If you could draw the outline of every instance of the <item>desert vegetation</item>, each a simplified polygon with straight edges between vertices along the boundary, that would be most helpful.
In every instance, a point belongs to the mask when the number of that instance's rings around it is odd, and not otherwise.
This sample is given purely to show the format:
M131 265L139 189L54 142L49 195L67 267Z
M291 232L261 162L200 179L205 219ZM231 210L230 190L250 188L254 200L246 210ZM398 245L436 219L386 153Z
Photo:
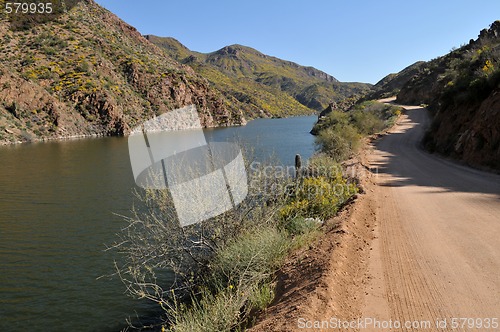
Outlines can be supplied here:
M290 252L307 244L317 235L323 222L334 215L357 191L357 187L342 175L342 167L326 154L314 156L295 176L292 172L283 172L283 168L270 165L256 164L249 166L249 192L247 198L233 210L200 223L180 228L171 194L166 190L140 190L136 192L137 202L131 217L126 218L128 226L124 229L114 249L123 255L123 264L115 267L130 294L138 298L147 299L156 303L163 313L161 324L164 330L183 331L228 331L242 329L250 324L257 313L271 303L274 297L275 273Z
M445 87L441 99L443 108L458 105L465 103L471 104L486 99L489 95L500 83L500 48L486 43L479 48L472 51L466 52L459 57L454 58L450 63L442 78Z
M274 297L276 273L289 253L308 244L321 234L321 226L358 192L356 181L345 176L341 162L350 157L360 145L362 137L378 132L391 125L402 111L397 107L371 101L357 104L348 112L333 111L320 124L318 144L321 150L297 171L268 164L254 163L247 165L249 189L246 199L234 209L218 216L194 225L183 227L179 225L172 197L168 190L140 190L136 192L137 202L131 217L126 217L127 225L113 249L120 251L124 259L122 265L116 265L117 272L130 294L138 298L147 299L156 303L163 313L160 324L164 330L181 331L226 331L239 330L251 325L257 314L271 303ZM198 207L204 202L189 202Z

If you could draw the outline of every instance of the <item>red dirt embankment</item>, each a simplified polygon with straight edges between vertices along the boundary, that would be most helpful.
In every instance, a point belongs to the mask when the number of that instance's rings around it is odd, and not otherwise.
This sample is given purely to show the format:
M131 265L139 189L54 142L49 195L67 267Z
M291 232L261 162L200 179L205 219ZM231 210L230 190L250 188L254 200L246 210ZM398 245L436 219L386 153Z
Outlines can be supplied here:
M474 327L481 329L490 324L490 330L496 330L493 318L500 320L500 215L500 176L471 169L444 160L421 150L420 142L429 121L426 110L418 107L407 107L407 112L389 133L369 147L361 156L362 163L354 166L360 174L364 192L338 216L327 223L327 230L320 240L291 257L279 275L278 292L275 302L260 318L251 331L294 331L309 327L316 321L351 320L373 318L381 321L416 322L421 324L419 328L392 328L396 331L452 331L452 318L475 318ZM373 331L382 330L370 325L344 329ZM314 330L335 330L332 324ZM444 319L447 325L436 326L436 322ZM378 169L369 173L366 168Z

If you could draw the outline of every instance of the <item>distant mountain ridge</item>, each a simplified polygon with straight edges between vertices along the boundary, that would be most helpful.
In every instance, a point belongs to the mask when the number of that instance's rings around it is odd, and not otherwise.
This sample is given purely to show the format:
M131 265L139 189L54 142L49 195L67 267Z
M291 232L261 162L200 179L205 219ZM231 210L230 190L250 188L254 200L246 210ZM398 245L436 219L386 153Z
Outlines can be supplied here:
M363 97L360 101L396 96L398 104L413 105L427 105L432 115L431 125L424 138L423 145L430 151L459 160L471 166L500 171L500 19L491 24L489 28L481 31L477 39L472 39L466 44L451 51L447 54L427 62L419 61L407 67L398 73L389 74L374 85L372 91Z
M198 73L206 78L228 98L235 100L246 113L255 116L279 116L297 114L305 114L324 109L329 103L341 100L355 94L363 94L370 90L371 85L364 83L342 83L332 76L315 68L301 65L264 54L250 47L239 45L230 45L214 52L204 54L190 50L174 38L146 35L147 39L166 50L171 57L182 63L190 66Z
M330 75L311 66L302 66L294 62L280 59L272 56L266 55L250 47L237 44L233 45L227 46L219 50L207 54L206 61L217 66L222 69L231 72L229 68L223 66L228 64L223 60L226 58L232 58L242 63L243 66L252 70L245 73L251 75L260 70L256 67L252 68L251 66L254 65L253 59L247 55L253 55L254 57L261 58L284 68L291 67L287 74L301 76L304 78L313 77L328 82L339 82L337 79ZM238 74L238 70L233 70L231 73Z

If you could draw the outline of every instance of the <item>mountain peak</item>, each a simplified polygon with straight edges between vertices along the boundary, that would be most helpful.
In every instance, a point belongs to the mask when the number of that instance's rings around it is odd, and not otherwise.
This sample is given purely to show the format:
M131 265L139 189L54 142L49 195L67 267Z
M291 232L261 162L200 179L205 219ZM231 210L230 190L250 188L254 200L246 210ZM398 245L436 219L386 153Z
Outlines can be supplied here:
M254 116L304 114L322 110L332 101L338 101L351 95L366 92L371 85L360 83L342 83L329 74L310 66L303 66L291 61L264 54L253 48L238 44L229 45L210 53L199 53L187 50L183 45L170 38L149 39L166 51L174 58L190 66L197 72L206 78L225 95L234 97L235 102L240 103L241 107Z
M259 56L265 57L265 55L255 49L254 49L250 47L238 44L231 44L233 45L226 46L214 52L208 54L210 54L222 56L228 56L237 57L242 53L247 53Z
M479 39L492 38L496 38L500 37L500 20L497 20L493 22L488 29L484 29L480 31Z

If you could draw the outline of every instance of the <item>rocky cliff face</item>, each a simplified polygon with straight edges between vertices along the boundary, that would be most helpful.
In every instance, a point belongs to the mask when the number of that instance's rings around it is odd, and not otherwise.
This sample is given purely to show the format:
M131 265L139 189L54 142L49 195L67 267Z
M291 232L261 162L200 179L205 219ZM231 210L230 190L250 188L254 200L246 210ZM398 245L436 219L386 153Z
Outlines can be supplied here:
M207 127L237 125L245 122L242 112L228 101L218 90L211 88L207 80L195 73L191 67L183 65L168 56L165 51L148 41L134 28L90 0L82 0L66 14L56 17L53 21L30 25L25 23L20 27L4 17L0 17L0 34L2 41L0 48L0 143L5 143L76 136L107 135L125 135L138 123L173 109L192 104L196 104L203 125Z
M446 108L437 113L434 118L431 129L427 134L424 140L425 145L431 150L463 161L472 166L490 168L488 169L500 170L500 88L496 88L487 98L476 104L464 104Z
M482 31L476 40L471 40L469 44L451 52L447 55L424 64L419 71L401 90L397 97L398 102L404 104L428 104L434 117L429 131L424 140L424 144L429 150L464 161L469 165L486 168L500 170L500 137L499 133L500 123L500 21L496 21L489 28Z

